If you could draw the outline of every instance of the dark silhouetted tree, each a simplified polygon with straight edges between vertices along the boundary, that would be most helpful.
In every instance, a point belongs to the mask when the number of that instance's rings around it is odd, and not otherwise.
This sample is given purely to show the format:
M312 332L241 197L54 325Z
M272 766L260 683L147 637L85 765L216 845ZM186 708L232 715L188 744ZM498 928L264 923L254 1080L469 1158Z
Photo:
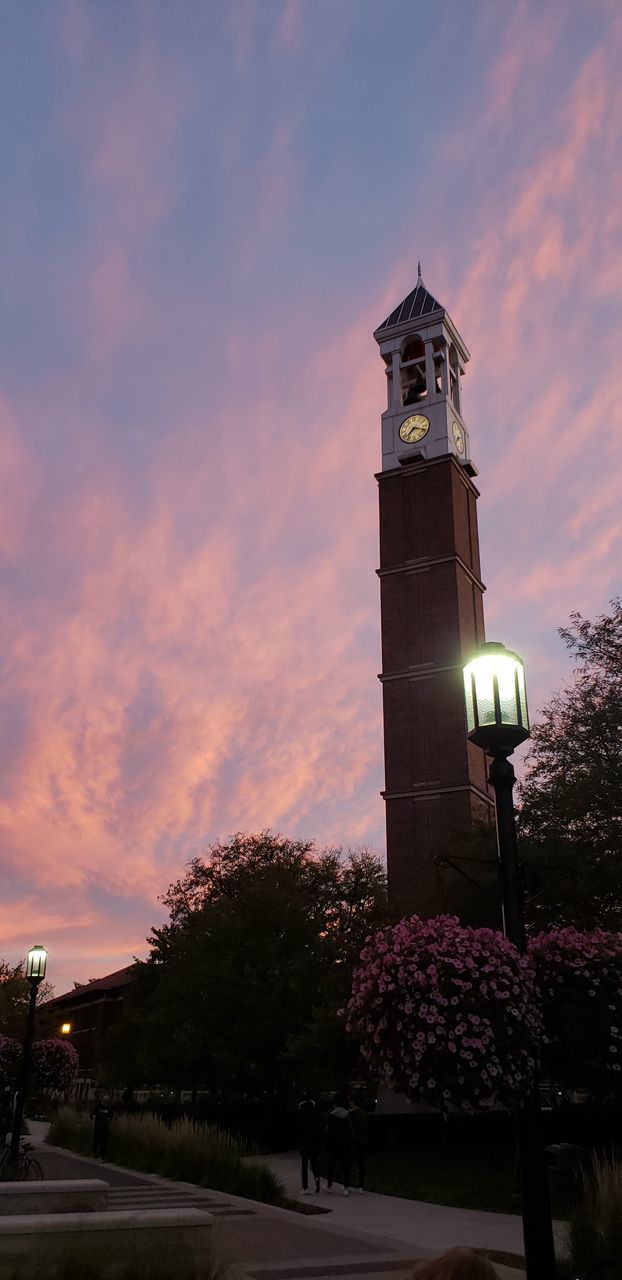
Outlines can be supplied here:
M547 926L569 923L620 930L622 925L622 603L619 599L611 601L611 611L592 622L574 612L568 627L560 629L560 636L578 663L571 680L542 710L540 721L533 727L531 749L519 794L523 859L536 871L537 883L530 909L533 920Z
M353 969L366 937L386 921L386 877L380 861L365 848L343 855L336 849L317 849L311 841L292 841L266 831L253 835L238 833L226 842L213 844L204 858L193 859L183 877L162 898L171 915L167 924L152 931L150 959L143 969L141 999L130 998L127 1027L133 1026L132 1073L152 1082L171 1086L257 1094L286 1091L290 1086L334 1087L336 1074L347 1074L358 1055L336 1014L347 998ZM120 1074L119 1050L126 1035L119 1033L114 1072Z
M12 966L9 962L0 959L0 1034L21 1039L24 1034L30 994L30 984L25 978L23 965ZM37 1007L53 996L53 988L48 982L42 982L37 989Z

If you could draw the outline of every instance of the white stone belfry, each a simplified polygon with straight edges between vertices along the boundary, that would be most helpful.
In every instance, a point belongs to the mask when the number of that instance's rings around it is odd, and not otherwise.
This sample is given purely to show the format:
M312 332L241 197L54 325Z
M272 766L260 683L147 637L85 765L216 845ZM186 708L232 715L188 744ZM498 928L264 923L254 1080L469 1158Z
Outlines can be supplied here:
M477 473L470 460L468 431L462 415L460 381L469 358L469 352L449 315L428 291L423 281L419 262L417 284L412 292L387 318L374 334L386 367L388 393L387 408L382 415L382 470L388 470L413 460L414 455L429 459L451 453L473 474Z

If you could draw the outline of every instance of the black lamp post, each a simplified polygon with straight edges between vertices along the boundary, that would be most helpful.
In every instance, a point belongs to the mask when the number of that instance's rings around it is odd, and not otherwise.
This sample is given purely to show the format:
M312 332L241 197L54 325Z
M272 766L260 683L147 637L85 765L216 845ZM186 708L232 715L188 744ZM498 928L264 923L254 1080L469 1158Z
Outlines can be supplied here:
M530 736L523 663L519 656L499 644L488 642L464 668L468 738L485 749L490 758L489 780L495 793L498 858L502 897L504 933L520 952L526 952L523 889L520 872L513 798L513 788L516 780L513 766L509 758L517 746ZM556 1267L548 1182L541 1137L539 1089L536 1082L527 1098L517 1106L516 1115L527 1280L555 1280Z
M47 958L47 951L41 946L34 946L28 953L26 964L26 977L31 985L30 995L23 1049L23 1056L19 1076L13 1121L10 1152L10 1157L12 1161L18 1157L25 1098L29 1076L36 1003L38 985L45 977Z

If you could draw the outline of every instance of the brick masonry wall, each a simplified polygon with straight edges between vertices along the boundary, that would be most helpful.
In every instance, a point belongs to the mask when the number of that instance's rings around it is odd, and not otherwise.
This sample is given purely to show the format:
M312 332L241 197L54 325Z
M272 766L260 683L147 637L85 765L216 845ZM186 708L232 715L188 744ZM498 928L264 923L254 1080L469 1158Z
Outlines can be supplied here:
M463 833L470 832L475 822L493 818L484 753L467 741L461 665L485 637L476 507L477 491L464 470L452 456L427 462L421 460L379 475L382 662L389 893L393 914L455 912L473 923L491 923L491 900L471 886L460 874L435 860Z

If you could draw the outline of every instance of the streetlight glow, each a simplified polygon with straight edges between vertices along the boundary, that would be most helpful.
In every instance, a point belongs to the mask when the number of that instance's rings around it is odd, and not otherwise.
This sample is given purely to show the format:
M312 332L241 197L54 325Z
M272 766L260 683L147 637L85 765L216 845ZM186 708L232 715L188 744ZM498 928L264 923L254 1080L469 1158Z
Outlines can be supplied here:
M61 1032L63 1035L67 1035L71 1034L72 1026L71 1022L64 1022L61 1026Z
M524 669L522 658L501 644L491 642L483 645L477 654L464 666L464 683L468 738L494 755L496 749L508 754L529 736L529 726Z
M47 958L48 953L44 947L37 945L28 951L26 966L26 978L32 982L37 983L45 977Z

